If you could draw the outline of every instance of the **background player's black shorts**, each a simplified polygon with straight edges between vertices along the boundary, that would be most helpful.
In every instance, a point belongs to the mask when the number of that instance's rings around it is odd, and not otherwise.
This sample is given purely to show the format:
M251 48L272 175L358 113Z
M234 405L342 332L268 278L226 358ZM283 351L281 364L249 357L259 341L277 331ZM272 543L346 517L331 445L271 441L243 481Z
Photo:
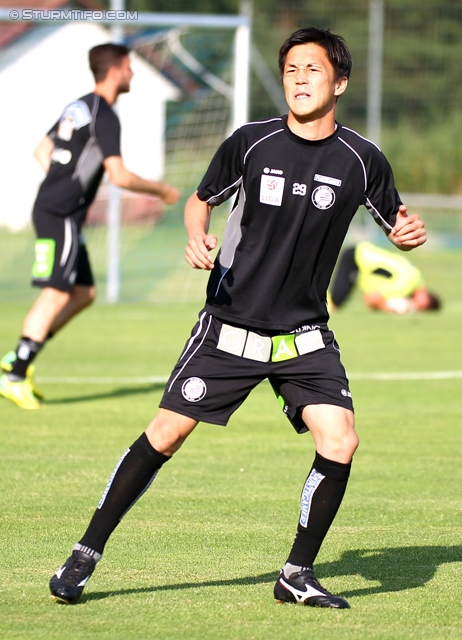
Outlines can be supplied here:
M291 357L285 343L282 350L280 341L277 354L273 345L269 361L262 361L228 352L221 347L223 331L235 329L236 334L249 342L252 336L266 340L278 340L278 336L269 337L262 332L248 332L240 326L235 328L202 311L182 354L171 375L160 403L161 407L200 421L221 425L226 425L231 415L244 401L252 389L262 381L268 379L285 413L298 433L302 433L308 430L300 416L304 407L311 404L330 404L353 410L352 399L344 368L341 363L339 349L333 333L324 325L309 327L304 333L307 342L316 343L316 348L305 354ZM295 334L286 336L288 345L293 339Z
M33 216L33 222L36 230L35 259L32 271L32 285L38 287L50 287L67 292L71 291L74 285L93 286L94 280L87 252L80 230L80 226L73 217L62 217L34 209Z

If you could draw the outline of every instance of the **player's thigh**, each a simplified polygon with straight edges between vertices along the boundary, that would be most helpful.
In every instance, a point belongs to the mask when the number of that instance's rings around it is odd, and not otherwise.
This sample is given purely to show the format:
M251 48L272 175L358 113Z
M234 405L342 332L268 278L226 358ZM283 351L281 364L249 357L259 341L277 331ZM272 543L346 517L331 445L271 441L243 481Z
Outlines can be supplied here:
M268 363L259 362L224 351L218 348L222 323L206 312L202 312L180 357L167 383L160 405L161 407L199 421L225 426L232 414L245 400L253 388L268 376Z
M282 405L284 413L299 434L307 431L308 427L302 416L303 409L308 406L328 405L349 410L353 415L353 400L345 370L341 362L339 349L332 332L326 328L321 328L315 331L321 334L322 341L318 340L319 348L303 355L274 364L270 382Z
M94 298L95 292L94 279L87 249L82 236L79 236L79 243L78 254L75 267L76 274L74 283L76 289L78 285L82 290L88 297L92 297L90 303Z
M349 463L359 443L355 430L354 415L352 411L343 407L331 404L311 404L303 408L302 418L312 435L317 452L327 459L334 460L338 462Z
M71 294L72 306L77 309L82 309L88 306L93 303L96 297L96 287L94 286L74 285Z
M65 218L45 212L34 211L34 223L37 237L35 244L35 260L32 272L32 285L43 288L49 287L70 293L77 277L77 267L80 249L79 233L75 221L69 217Z

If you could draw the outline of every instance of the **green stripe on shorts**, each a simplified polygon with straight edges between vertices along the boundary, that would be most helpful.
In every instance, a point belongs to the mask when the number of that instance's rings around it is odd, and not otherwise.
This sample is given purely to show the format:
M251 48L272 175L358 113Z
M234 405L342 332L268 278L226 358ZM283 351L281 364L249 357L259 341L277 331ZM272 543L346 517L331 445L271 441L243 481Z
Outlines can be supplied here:
M55 259L56 241L53 239L37 239L35 243L35 261L32 270L32 277L38 279L46 279L51 277Z

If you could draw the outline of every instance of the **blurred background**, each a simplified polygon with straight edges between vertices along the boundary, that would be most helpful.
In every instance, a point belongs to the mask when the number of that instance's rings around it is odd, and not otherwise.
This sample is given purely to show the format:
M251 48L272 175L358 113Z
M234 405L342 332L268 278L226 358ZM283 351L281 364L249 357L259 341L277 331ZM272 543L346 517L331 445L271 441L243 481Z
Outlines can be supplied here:
M66 103L92 90L93 82L88 70L87 51L92 45L119 38L133 49L135 76L131 92L120 99L118 108L123 130L122 150L127 166L146 177L161 178L181 189L183 196L179 204L163 210L155 199L118 194L121 228L108 226L108 209L113 195L105 183L89 215L86 236L99 289L99 302L144 301L158 304L203 300L205 274L191 270L182 259L186 239L182 219L184 202L197 186L217 146L242 121L269 118L286 112L277 66L279 45L296 29L313 24L343 35L353 55L353 70L347 93L339 101L338 120L378 144L390 160L402 199L424 218L430 236L424 251L462 251L462 127L460 67L462 56L462 0L401 0L332 0L314 1L240 0L127 0L122 7L138 18L120 24L89 20L50 20L51 10L102 11L115 6L100 0L0 1L0 8L41 9L36 20L9 20L0 11L0 83L3 88L0 125L0 294L4 299L28 302L37 295L29 286L34 239L29 219L36 190L43 176L31 155L36 145L59 116ZM365 238L386 244L386 239L365 210L359 210L350 232L351 240ZM226 204L214 211L213 229L221 237L228 210ZM246 17L244 36L241 27L224 22L233 16ZM212 14L218 20L205 26L192 19ZM174 24L163 24L159 17L186 14Z

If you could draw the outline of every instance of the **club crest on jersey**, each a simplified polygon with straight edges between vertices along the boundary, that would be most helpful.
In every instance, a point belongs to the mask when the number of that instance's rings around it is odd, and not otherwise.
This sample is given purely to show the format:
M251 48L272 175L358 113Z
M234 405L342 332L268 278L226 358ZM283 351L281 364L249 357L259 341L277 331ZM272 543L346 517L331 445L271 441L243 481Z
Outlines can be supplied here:
M285 178L279 177L272 175L261 175L260 194L260 202L273 206L281 206L282 202Z
M314 190L311 197L313 203L318 209L325 210L329 208L334 204L335 200L335 193L332 188L326 185L321 185Z
M182 386L182 394L185 399L190 402L197 402L204 398L205 394L206 396L207 388L205 382L201 378L195 377L191 377L184 382Z

